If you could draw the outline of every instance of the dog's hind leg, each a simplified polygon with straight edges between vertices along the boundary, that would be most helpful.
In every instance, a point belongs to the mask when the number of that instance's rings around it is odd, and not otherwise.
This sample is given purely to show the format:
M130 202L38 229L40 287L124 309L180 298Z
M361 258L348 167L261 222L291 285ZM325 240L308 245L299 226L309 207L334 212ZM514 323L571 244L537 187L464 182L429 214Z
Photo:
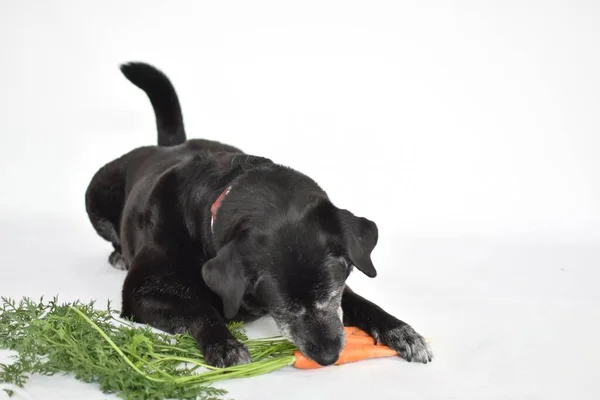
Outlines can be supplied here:
M119 235L121 215L125 199L125 195L126 173L124 163L125 163L124 156L103 166L93 177L86 191L86 210L90 220L94 228L99 235L113 245L114 250L109 257L109 263L114 267L118 269L128 269L128 268L121 252L121 244Z

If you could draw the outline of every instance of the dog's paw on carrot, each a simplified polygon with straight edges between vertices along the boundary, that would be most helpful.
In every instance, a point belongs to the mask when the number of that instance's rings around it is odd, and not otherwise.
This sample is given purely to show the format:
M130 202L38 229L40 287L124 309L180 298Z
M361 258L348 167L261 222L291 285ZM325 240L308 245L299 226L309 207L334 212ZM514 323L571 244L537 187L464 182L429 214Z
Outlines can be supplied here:
M410 362L416 362L427 363L432 361L433 357L433 353L425 338L418 333L409 325L404 324L397 327L376 332L376 336L381 343L393 349L403 358Z

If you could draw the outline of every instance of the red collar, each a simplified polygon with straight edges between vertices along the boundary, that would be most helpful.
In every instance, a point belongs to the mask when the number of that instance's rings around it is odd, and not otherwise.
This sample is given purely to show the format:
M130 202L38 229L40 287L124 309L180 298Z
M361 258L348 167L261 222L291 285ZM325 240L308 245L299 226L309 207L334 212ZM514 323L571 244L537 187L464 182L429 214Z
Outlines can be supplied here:
M216 220L217 211L218 211L224 199L229 193L231 189L231 185L223 191L212 205L210 209L211 213L211 232L215 233L214 232L214 224Z

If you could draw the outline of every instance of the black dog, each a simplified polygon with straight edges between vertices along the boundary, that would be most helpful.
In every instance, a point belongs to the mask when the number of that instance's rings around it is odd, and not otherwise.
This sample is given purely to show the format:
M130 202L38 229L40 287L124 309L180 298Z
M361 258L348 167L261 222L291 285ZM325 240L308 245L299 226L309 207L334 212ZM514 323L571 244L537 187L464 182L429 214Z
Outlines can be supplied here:
M113 266L129 270L123 286L122 315L172 333L189 332L197 341L209 364L222 367L251 361L246 347L232 338L226 326L227 320L249 321L267 314L272 316L283 334L296 344L304 354L323 366L335 363L344 344L343 325L360 327L407 359L426 363L432 359L432 352L423 338L408 325L352 291L344 284L354 266L369 277L377 276L370 255L379 237L376 224L333 205L324 191L309 177L265 158L247 155L235 147L208 140L186 140L181 110L175 90L167 77L151 65L131 63L120 67L125 76L148 95L155 112L158 130L158 146L139 147L102 167L93 178L86 192L86 208L92 224L100 236L113 244L114 251L108 259Z

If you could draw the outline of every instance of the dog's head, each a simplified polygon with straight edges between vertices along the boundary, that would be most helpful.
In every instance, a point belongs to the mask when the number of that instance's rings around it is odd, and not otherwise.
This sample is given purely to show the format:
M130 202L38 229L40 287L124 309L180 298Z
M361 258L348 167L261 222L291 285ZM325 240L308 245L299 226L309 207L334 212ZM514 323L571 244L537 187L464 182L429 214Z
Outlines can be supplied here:
M376 271L371 260L371 253L377 243L378 233L376 224L368 219L355 216L349 211L337 208L325 197L316 197L303 206L279 207L272 202L265 202L276 209L249 212L256 205L236 204L234 188L231 194L229 218L240 213L230 221L237 221L237 225L215 257L203 266L203 277L208 286L222 298L226 318L233 318L239 310L245 295L253 296L266 306L284 336L296 344L303 353L321 365L333 364L338 358L344 344L343 318L341 303L346 280L354 267L370 277L376 277ZM240 222L241 216L253 213L262 215Z

